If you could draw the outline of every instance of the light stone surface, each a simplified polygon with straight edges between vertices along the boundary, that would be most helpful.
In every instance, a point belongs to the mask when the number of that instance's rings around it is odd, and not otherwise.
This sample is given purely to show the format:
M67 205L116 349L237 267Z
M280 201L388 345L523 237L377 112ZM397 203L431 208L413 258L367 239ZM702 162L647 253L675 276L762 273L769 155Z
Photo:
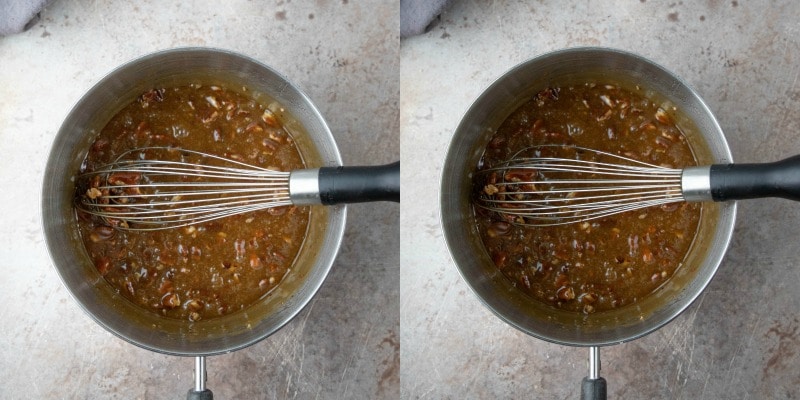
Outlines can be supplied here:
M378 0L255 1L189 2L56 0L42 12L41 18L28 32L0 38L0 265L0 385L3 399L180 399L193 384L193 359L158 354L140 349L108 333L90 319L69 296L55 272L43 241L40 219L42 173L52 140L71 107L94 83L120 64L154 51L183 46L208 46L236 51L274 67L306 92L328 121L346 165L384 164L399 159L399 11L395 3ZM399 394L399 205L387 203L350 206L344 244L327 280L313 301L281 331L252 347L207 359L208 385L219 399L304 399L397 398Z
M577 46L608 46L635 52L651 59L677 74L700 93L718 118L737 162L771 161L800 153L800 41L799 3L787 1L571 1L486 0L454 2L428 33L401 41L401 158L403 162L401 229L401 399L519 399L523 398L578 399L581 379L588 373L588 350L551 344L528 336L507 325L485 308L461 279L447 251L439 224L438 189L443 161L452 133L470 104L495 79L520 62L552 50ZM609 399L736 399L797 398L800 394L800 289L800 243L800 205L784 200L741 201L733 242L715 278L701 297L677 319L644 339L601 349L602 374L608 381Z
M551 50L584 45L612 46L642 54L676 73L699 92L717 116L738 162L771 161L800 152L800 87L796 86L800 70L800 2L716 1L689 2L625 1L584 2L488 0L455 2L428 33L399 42L397 3L379 0L174 2L73 1L55 0L29 32L0 39L0 183L0 268L6 272L0 281L0 379L4 398L154 399L183 397L192 383L193 360L148 352L110 335L83 313L62 286L47 255L40 228L41 176L52 139L74 102L106 73L126 61L157 50L183 46L211 46L241 52L276 68L306 91L325 116L348 164L378 164L402 158L402 207L388 203L351 206L345 242L328 279L311 304L281 331L252 347L208 359L208 385L219 398L422 399L577 398L589 351L550 344L527 336L500 321L479 302L459 276L446 249L439 224L438 190L442 161L453 131L468 106L494 79L518 63ZM685 313L659 331L637 341L601 349L602 375L608 380L610 397L638 399L797 398L800 394L800 306L798 248L800 206L784 200L741 201L734 239L717 275L702 296Z

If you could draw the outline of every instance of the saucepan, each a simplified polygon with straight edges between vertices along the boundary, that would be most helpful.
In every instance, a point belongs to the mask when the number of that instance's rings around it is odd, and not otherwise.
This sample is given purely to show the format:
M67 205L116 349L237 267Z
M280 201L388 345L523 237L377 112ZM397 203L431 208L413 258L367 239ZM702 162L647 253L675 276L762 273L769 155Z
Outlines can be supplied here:
M140 308L118 294L97 271L83 247L77 228L73 208L74 178L95 137L112 116L142 93L154 87L195 83L220 84L247 88L249 93L265 102L275 101L283 107L280 118L295 140L308 167L340 166L342 162L334 139L320 112L303 92L273 69L252 59L227 51L204 48L182 48L155 53L130 62L113 71L88 91L67 116L53 143L44 175L42 209L46 243L57 271L72 296L93 319L108 331L133 344L159 353L196 357L195 389L189 392L189 397L210 398L211 394L205 387L205 356L235 351L260 341L279 329L303 309L323 283L338 251L343 236L347 206L313 207L307 236L290 275L268 296L245 310L217 318L193 322L166 318Z
M563 311L535 300L520 291L494 266L478 235L471 204L472 174L492 134L512 112L544 88L569 82L592 81L613 81L641 87L675 105L680 112L678 124L684 132L700 164L727 163L733 162L724 134L709 108L695 91L683 81L662 67L636 54L609 48L572 48L546 54L522 63L505 73L480 94L465 114L454 133L447 152L441 179L441 217L445 239L451 255L462 277L486 307L507 323L533 337L563 345L589 347L589 375L583 380L582 393L585 398L604 398L606 393L606 382L599 375L599 347L627 342L651 333L675 318L698 297L713 277L727 248L733 231L736 209L735 202L703 204L698 232L684 263L669 281L652 294L636 303L613 310L586 315Z

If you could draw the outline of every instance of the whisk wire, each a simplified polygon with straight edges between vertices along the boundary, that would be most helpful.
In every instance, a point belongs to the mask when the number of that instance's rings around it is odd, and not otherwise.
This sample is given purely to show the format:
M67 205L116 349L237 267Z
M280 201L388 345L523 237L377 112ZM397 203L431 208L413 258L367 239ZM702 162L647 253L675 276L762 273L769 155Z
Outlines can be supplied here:
M278 207L292 204L289 193L289 172L276 171L201 152L160 147L146 147L125 152L113 162L80 175L79 180L90 181L99 177L99 182L90 185L89 194L79 194L76 207L83 212L105 219L113 225L122 226L132 230L155 230L207 222L232 215ZM186 158L197 158L197 162L185 161ZM158 153L148 158L146 153ZM180 157L178 162L170 158Z
M477 205L487 210L501 214L517 224L536 226L559 225L591 220L626 212L684 201L681 186L682 170L650 164L609 153L581 147L545 145L524 149L507 160L477 173L489 182L477 196ZM541 152L558 148L576 152L576 158L540 156ZM534 152L534 157L521 156Z

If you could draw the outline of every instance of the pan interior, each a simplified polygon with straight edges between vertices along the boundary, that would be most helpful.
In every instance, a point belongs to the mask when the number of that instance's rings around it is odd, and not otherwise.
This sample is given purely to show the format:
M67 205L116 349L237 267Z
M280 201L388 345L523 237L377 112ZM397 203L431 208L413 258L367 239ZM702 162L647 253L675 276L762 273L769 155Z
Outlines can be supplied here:
M714 275L730 239L735 217L735 203L709 203L703 205L699 230L684 264L668 282L654 293L634 304L613 310L586 315L563 311L533 299L512 286L510 281L494 266L479 237L472 214L470 199L472 174L491 135L510 114L543 88L585 82L614 82L631 86L637 85L651 92L651 96L673 104L679 109L678 124L684 132L700 164L731 163L732 159L723 134L715 118L697 94L684 83L666 70L639 56L611 49L593 48L577 48L547 54L518 65L494 82L472 105L455 131L445 162L441 182L441 215L446 242L462 276L486 306L509 324L535 337L558 343L572 345L604 345L628 341L649 333L670 321L688 306L702 291Z
M74 176L94 139L112 116L143 92L154 87L184 85L192 83L219 84L236 91L246 86L247 93L273 110L293 136L308 168L342 165L338 149L324 120L313 104L301 91L272 69L251 59L227 51L199 48L187 48L160 52L133 61L112 72L98 83L76 104L58 132L49 157L44 180L42 208L46 242L56 269L65 285L84 310L104 328L130 342L150 350L179 355L207 355L228 352L253 344L279 329L303 308L322 284L337 253L343 233L346 207L314 207L311 213L307 235L290 275L268 296L244 310L221 317L192 323L164 317L138 307L119 295L99 274L86 253L77 230L73 209Z

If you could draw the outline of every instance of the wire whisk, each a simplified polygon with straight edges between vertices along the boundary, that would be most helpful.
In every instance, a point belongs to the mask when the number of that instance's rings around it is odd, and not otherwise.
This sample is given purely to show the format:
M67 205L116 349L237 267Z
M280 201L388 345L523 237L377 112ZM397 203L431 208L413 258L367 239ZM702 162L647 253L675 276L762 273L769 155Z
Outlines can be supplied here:
M171 228L206 222L238 214L290 205L336 204L372 201L399 201L399 162L382 166L358 167L328 167L296 170L291 172L277 171L198 151L161 147L148 147L130 150L122 154L113 162L82 174L78 178L81 188L76 200L76 207L79 211L104 219L109 225L125 230L154 230Z
M714 165L679 169L655 165L606 152L577 146L544 145L523 149L506 161L476 173L475 204L487 210L499 213L515 224L531 226L547 226L568 224L601 218L629 211L687 201L718 201L764 197L781 197L800 201L800 156L795 156L775 163ZM574 154L574 158L549 156L553 149L561 149Z

